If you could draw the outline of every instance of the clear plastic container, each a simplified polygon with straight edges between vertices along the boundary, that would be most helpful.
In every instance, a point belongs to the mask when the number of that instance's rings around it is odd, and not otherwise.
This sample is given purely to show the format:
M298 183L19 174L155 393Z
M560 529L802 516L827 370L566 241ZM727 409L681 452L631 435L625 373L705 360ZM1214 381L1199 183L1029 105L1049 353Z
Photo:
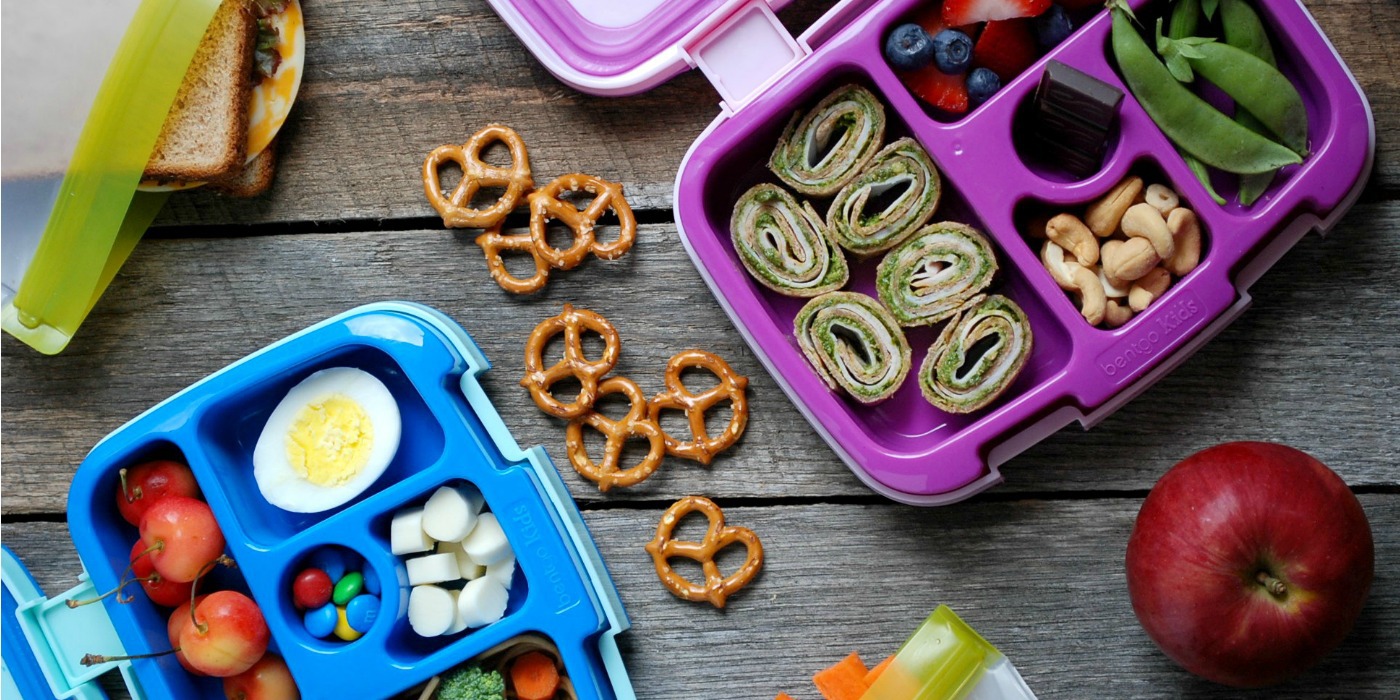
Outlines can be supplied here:
M946 606L940 605L899 649L894 658L863 696L863 700L1034 700L1035 696L1008 659Z

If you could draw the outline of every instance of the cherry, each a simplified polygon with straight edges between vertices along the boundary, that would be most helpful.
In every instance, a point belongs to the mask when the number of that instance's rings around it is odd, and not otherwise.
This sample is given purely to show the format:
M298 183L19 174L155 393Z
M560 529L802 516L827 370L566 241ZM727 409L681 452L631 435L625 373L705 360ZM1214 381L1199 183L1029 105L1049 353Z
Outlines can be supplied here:
M314 609L322 607L331 600L333 589L333 584L328 574L319 568L309 568L302 571L294 580L292 586L294 604L298 610Z
M247 670L262 657L268 646L270 632L258 605L244 594L232 591L218 591L208 595L193 608L193 614L181 629L178 647L190 665L208 675L222 677L237 675Z
M153 460L129 469L120 469L120 483L116 493L116 503L121 516L133 526L139 526L143 515L155 502L168 495L176 495L199 499L201 493L190 469L181 463L169 460Z
M299 700L301 696L287 665L281 657L272 653L266 653L261 659L246 671L240 674L225 678L223 684L225 695L228 700Z
M134 544L130 555L131 573L140 584L142 588L153 603L165 607L175 607L190 600L193 585L190 581L181 583L168 580L155 571L154 565L143 542L138 539Z
M189 582L195 580L209 564L220 559L225 545L225 539L208 505L201 501L183 496L167 495L150 506L140 521L141 540L156 571L166 580L176 582Z
M192 601L188 598L173 611L167 622L168 637L172 648L178 648L180 635L183 628L191 623L190 609ZM176 651L175 655L182 667L188 672L197 676L203 676L208 675L190 665L190 664L181 651ZM196 606L208 596L201 595L192 600Z

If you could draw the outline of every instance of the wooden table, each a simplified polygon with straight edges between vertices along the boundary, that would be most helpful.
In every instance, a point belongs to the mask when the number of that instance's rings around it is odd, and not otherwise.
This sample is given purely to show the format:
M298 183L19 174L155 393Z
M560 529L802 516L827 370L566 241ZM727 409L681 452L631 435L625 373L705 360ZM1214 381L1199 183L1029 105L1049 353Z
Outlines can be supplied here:
M1239 697L1177 669L1144 636L1126 599L1124 546L1142 500L1162 472L1188 453L1228 439L1278 440L1302 448L1334 467L1358 493L1376 536L1377 573L1370 601L1356 630L1317 669L1266 697L1394 697L1400 687L1400 348L1400 131L1400 6L1393 2L1313 0L1308 4L1371 98L1379 146L1374 175L1361 200L1330 237L1308 236L1255 286L1255 307L1166 379L1090 432L1066 428L1002 467L1007 483L963 504L930 510L895 505L867 490L818 438L762 368L709 293L680 246L670 208L673 178L686 149L717 112L717 96L699 74L686 74L644 95L613 100L582 95L551 78L481 0L307 1L308 69L271 193L248 202L194 193L174 198L65 354L43 358L6 336L3 342L3 536L51 593L69 587L80 567L65 528L66 485L83 456L101 437L167 396L269 342L365 301L403 299L432 304L461 321L496 364L485 385L519 439L562 455L563 425L540 414L517 385L522 344L531 327L569 300L597 310L618 324L627 345L619 370L656 392L661 362L684 346L709 347L751 378L752 421L743 442L708 469L673 461L643 486L602 495L571 472L564 474L609 565L635 626L621 640L635 688L641 698L772 698L780 689L813 698L810 675L854 649L873 662L891 652L938 603L947 603L1012 659L1041 698L1130 697ZM545 292L531 298L510 298L489 281L472 232L445 232L424 199L418 174L425 153L493 121L507 121L525 135L537 174L589 171L623 181L642 222L639 243L626 258L558 275ZM733 522L759 531L769 554L762 576L724 611L678 601L661 588L643 547L666 505L697 492L718 499ZM831 5L804 1L781 15L798 32Z

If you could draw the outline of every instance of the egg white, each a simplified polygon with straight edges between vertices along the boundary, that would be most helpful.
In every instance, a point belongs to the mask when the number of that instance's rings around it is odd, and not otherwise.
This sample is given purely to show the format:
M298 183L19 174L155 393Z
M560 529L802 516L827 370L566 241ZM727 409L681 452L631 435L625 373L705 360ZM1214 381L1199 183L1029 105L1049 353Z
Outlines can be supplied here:
M322 512L344 504L365 491L384 473L398 448L402 428L400 411L392 394L382 382L371 374L355 368L338 367L317 371L291 389L272 412L259 437L253 453L254 476L262 496L273 505L291 512L308 513ZM298 473L288 460L286 441L294 421L302 409L310 404L322 402L338 394L358 404L372 426L372 440L366 462L361 471L342 484L326 486L313 483Z

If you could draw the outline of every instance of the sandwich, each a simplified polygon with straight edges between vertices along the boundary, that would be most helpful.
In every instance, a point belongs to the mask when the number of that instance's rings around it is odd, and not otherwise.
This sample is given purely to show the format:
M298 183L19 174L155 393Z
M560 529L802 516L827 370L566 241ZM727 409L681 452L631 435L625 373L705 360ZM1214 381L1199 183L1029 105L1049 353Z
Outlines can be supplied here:
M222 0L197 50L164 123L144 173L141 189L147 191L181 190L206 185L233 196L250 197L265 192L272 182L276 158L276 136L286 119L299 89L304 60L304 38L299 0Z

